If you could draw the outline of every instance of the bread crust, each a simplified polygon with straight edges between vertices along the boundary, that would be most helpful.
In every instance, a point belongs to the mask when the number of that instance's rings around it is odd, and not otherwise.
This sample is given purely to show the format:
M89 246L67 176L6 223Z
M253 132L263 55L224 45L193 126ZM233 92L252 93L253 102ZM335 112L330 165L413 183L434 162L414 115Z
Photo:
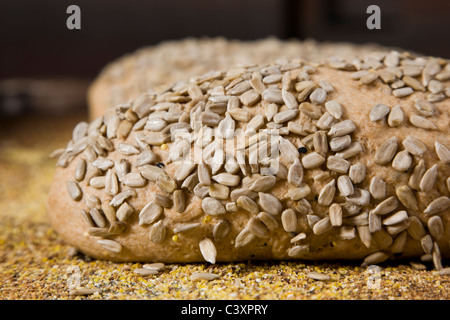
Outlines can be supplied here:
M236 238L254 215L239 207L237 211L218 216L207 216L201 209L201 199L190 193L185 213L178 213L173 208L165 208L163 217L167 232L165 239L162 243L152 242L149 237L150 225L139 225L139 211L161 191L151 180L143 188L134 188L137 195L126 200L136 210L126 222L127 228L124 233L111 238L120 243L123 249L117 253L105 249L97 242L100 238L89 234L89 228L79 211L86 209L85 200L87 195L93 195L104 201L112 199L102 190L88 186L86 180L79 183L84 197L79 201L73 201L66 191L66 181L73 180L77 160L83 156L78 155L64 168L57 168L48 199L48 212L51 223L66 243L95 258L119 261L129 261L179 263L205 261L199 248L199 242L205 238L212 239L213 229L218 220L227 220L231 225L230 231L224 239L214 242L217 252L216 261L267 260L287 260L291 259L314 260L348 260L363 259L373 253L381 250L393 257L421 257L424 253L421 243L407 235L405 244L401 253L392 253L391 246L378 245L373 240L370 247L366 247L357 235L352 239L340 240L337 227L321 235L315 235L308 224L306 215L297 213L298 219L297 233L306 233L306 239L291 244L293 234L283 230L279 214L275 217L281 226L271 232L268 238L255 237L249 244L236 248ZM371 179L376 176L386 181L386 197L395 195L395 188L406 185L414 167L420 159L424 160L427 170L436 163L439 173L432 190L426 192L413 190L418 206L417 210L405 209L401 203L395 211L407 210L409 216L417 216L426 228L429 216L423 213L430 202L442 196L450 196L445 182L450 175L450 165L441 161L436 155L434 143L438 141L446 146L450 146L450 105L448 99L435 103L438 113L430 118L436 126L437 130L428 130L415 127L407 121L408 115L417 114L414 103L417 99L426 99L426 92L416 92L408 97L398 98L392 95L390 87L378 80L367 87L352 79L348 71L338 70L325 66L318 66L310 76L313 81L325 80L333 85L335 91L328 93L327 100L337 100L343 107L343 119L352 119L357 129L353 134L354 140L361 143L363 151L348 160L353 164L359 163L366 166L366 174L363 182L354 186L368 191ZM400 172L393 169L391 164L379 165L374 160L375 151L388 139L396 135L399 142L399 151L404 149L400 144L409 134L425 143L427 151L422 157L413 156L413 164L407 172ZM327 217L329 206L320 205L316 200L321 188L332 179L339 176L332 172L330 178L319 182L313 178L320 170L327 171L325 162L319 169L305 170L303 183L310 185L311 192L306 198L311 205L314 216ZM389 127L386 120L370 121L369 114L373 106L380 103L390 107L401 105L407 119L396 127ZM438 214L442 220L444 228L442 237L433 240L438 244L443 257L450 257L450 208ZM286 179L279 179L274 187L267 192L283 201L283 209L295 207L293 201L284 199L290 186ZM160 147L151 147L163 163L167 174L172 177L179 163L166 163L171 144L167 143L168 149L164 150ZM117 151L120 142L134 142L134 131L124 140L116 138L111 139L115 149L107 153L107 158L116 161L125 157ZM309 251L293 257L287 253L296 244L309 244ZM199 223L198 227L177 233L172 230L181 223ZM384 199L376 200L372 197L369 205L363 207L361 212L369 212ZM264 113L263 107L259 104L249 108L253 115ZM289 140L298 146L299 136L290 135ZM138 156L126 156L132 165ZM382 231L388 235L394 242L397 235L389 236L388 232Z

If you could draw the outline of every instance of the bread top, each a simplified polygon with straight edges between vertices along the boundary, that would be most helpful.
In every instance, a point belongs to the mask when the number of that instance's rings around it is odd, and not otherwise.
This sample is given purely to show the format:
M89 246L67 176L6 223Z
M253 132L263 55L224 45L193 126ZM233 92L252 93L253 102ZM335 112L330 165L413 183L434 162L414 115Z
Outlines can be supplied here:
M91 85L88 92L89 115L91 120L103 115L107 109L122 103L128 103L146 90L160 88L170 83L205 73L211 70L220 70L236 65L243 65L269 63L279 60L280 58L287 59L301 58L310 61L318 61L325 60L330 57L349 58L356 57L360 54L376 51L387 51L391 49L374 44L358 44L339 42L318 42L311 39L302 41L296 40L283 41L276 38L268 38L251 41L230 40L218 37L216 38L190 38L174 41L166 41L156 45L144 47L123 56L106 65Z
M325 64L311 63L299 59L280 63L236 67L177 82L158 92L148 91L129 103L116 106L92 122L78 124L67 147L61 150L48 203L50 220L66 242L95 257L123 261L197 262L233 261L249 259L359 259L367 257L418 256L424 254L423 241L431 241L435 255L449 255L449 176L450 116L448 84L450 68L447 60L392 51L388 53L376 52L356 60L332 59Z

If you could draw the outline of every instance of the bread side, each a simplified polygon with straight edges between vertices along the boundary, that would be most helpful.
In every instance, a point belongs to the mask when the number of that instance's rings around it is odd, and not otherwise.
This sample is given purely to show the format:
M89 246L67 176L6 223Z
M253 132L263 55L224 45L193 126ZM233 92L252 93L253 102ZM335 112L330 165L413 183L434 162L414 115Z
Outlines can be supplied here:
M450 256L449 199L448 179L450 172L448 155L450 114L446 93L448 65L444 59L416 57L406 53L376 53L356 61L335 60L325 65L297 61L236 68L210 73L175 84L160 94L144 94L131 103L114 108L89 124L79 124L74 131L74 137L60 157L48 201L49 219L65 241L93 257L119 261L208 262L259 259L366 259L367 263L397 257L420 257L438 262L441 256ZM402 79L412 82L399 72L409 74L426 88L401 97L391 86ZM273 146L272 154L257 156L255 147ZM431 79L443 84L443 90L435 93L429 90ZM233 157L229 162L223 162L226 153ZM384 72L396 73L389 78Z

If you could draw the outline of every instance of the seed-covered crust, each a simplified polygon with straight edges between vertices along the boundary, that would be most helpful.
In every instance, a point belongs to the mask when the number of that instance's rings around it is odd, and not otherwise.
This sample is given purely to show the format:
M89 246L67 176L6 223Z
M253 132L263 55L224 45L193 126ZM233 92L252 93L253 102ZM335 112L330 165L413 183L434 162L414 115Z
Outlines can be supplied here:
M433 261L438 269L441 257L450 256L450 207L448 181L450 170L447 154L450 146L448 85L450 65L447 60L392 51L388 53L373 53L351 61L333 59L324 64L308 63L302 60L236 67L177 82L158 93L145 93L128 104L119 105L90 123L80 124L75 128L73 138L60 156L48 203L49 216L54 227L69 244L94 257L122 261L190 262L199 261L217 262L256 259L362 259L364 264L377 263L393 257L419 257ZM405 75L412 77L423 84L424 89L399 97L391 87ZM388 122L389 112L400 105L406 120L393 126ZM420 98L433 104L433 114L422 114L416 106ZM420 115L434 126L418 126L407 119ZM430 80L440 81L444 92L428 91ZM363 72L375 75L377 79L361 81Z
M284 41L274 38L269 38L252 41L229 40L222 38L191 38L175 41L168 41L152 46L145 47L117 59L108 64L90 86L88 94L88 103L90 118L94 119L104 114L107 109L122 103L127 103L145 91L151 89L194 76L213 70L224 69L236 65L243 65L263 63L270 63L283 57L289 59L300 58L311 61L323 60L332 56L343 57L350 57L376 50L389 50L378 45L372 44L359 44L332 42L317 42L311 39L303 41L295 40ZM257 91L263 82L255 78L250 84ZM278 77L278 74L265 78L265 83L269 83ZM250 98L252 93L248 93L246 98ZM234 91L242 89L237 86Z

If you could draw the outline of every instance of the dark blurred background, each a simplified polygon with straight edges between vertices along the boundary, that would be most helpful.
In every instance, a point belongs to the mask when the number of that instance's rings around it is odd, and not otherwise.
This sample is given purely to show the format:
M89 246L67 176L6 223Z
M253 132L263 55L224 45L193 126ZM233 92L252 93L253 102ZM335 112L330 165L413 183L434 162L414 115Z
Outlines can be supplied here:
M85 89L106 64L124 54L145 46L158 44L162 41L181 39L188 37L221 36L232 39L253 40L274 36L283 39L295 38L300 39L312 38L319 41L348 41L356 43L374 42L383 45L400 47L420 53L450 58L450 1L446 0L275 0L230 0L224 1L202 0L177 0L155 1L133 0L57 0L0 0L0 116L19 114L24 111L39 108L49 111L62 110L60 106L65 104L69 108L85 108ZM381 30L368 30L366 26L367 15L366 10L371 3L381 7ZM81 30L70 30L66 29L67 7L76 3L81 9ZM38 106L31 104L33 95L46 96L44 102Z

